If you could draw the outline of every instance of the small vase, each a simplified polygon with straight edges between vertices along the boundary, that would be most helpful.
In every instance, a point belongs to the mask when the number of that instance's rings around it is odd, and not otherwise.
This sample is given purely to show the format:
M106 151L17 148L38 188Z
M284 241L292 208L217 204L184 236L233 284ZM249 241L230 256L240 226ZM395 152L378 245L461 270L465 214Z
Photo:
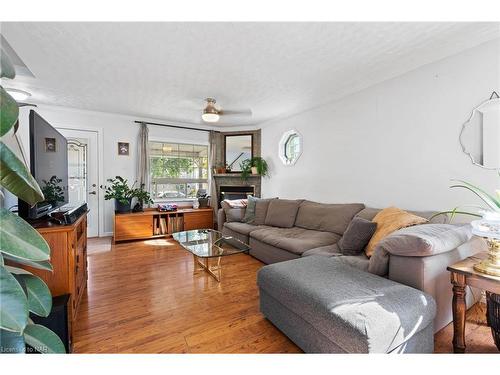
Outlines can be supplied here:
M131 211L131 204L132 198L129 198L127 203L124 204L117 200L115 200L115 211L119 213L127 213Z
M251 167L251 171L252 175L257 175L258 173L257 167Z

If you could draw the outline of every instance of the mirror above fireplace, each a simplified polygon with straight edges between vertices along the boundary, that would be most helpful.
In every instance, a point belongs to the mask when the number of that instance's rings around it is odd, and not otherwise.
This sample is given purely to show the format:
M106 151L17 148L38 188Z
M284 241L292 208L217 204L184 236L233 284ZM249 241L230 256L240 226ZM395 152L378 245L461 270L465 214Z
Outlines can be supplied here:
M230 173L240 173L241 169L240 165L244 160L253 158L253 134L238 134L236 135L225 135L224 140L224 160L226 167Z

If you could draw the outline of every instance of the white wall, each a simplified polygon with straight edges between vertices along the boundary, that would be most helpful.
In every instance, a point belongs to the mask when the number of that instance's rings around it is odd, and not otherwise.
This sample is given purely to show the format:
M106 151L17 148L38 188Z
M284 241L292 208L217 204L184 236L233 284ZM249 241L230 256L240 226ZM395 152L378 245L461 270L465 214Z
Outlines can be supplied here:
M500 187L500 180L496 172L474 167L460 149L458 137L462 123L466 121L472 108L488 98L493 90L500 92L500 40L496 40L420 68L329 104L285 119L264 124L262 128L262 156L269 161L272 175L263 181L263 195L267 197L305 198L322 202L362 202L370 206L379 207L394 205L409 209L448 209L462 204L479 202L468 191L449 190L450 178L465 179L482 186L491 192ZM284 167L278 156L278 144L282 133L291 128L299 130L303 136L303 154L294 167Z
M100 130L102 134L103 152L102 163L99 167L102 171L103 181L99 184L104 184L106 179L119 175L128 179L131 184L136 180L137 170L137 145L139 130L139 125L134 123L134 120L140 120L174 124L172 122L140 118L100 112L87 111L61 107L45 106L41 105L35 110L54 127L81 129L95 129ZM208 133L180 129L150 126L150 140L166 140L174 142L182 142L200 144L208 144ZM110 235L113 230L113 221L114 201L105 201L104 206L103 230L100 235ZM20 126L19 135L23 142L24 149L29 153L29 124L27 114L30 108L23 108L20 117ZM120 156L117 152L117 142L130 142L130 156Z

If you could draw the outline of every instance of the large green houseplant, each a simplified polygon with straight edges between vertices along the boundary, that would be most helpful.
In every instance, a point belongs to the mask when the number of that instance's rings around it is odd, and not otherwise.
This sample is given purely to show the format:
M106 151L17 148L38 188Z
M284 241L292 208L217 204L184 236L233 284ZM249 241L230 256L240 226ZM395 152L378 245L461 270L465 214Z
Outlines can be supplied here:
M104 199L107 200L115 199L115 211L121 213L130 212L132 199L134 197L136 189L133 188L135 184L129 187L127 179L120 176L117 176L114 178L107 179L108 185L102 185L99 187L105 191Z
M25 353L26 343L40 353L65 353L65 348L58 336L46 327L33 323L29 316L30 312L38 316L47 317L52 307L52 297L47 285L38 277L15 265L28 265L35 268L52 271L50 260L50 248L41 235L30 225L18 216L1 206L0 211L0 353ZM0 186L32 205L45 199L39 186L28 170L25 162L16 156L6 143L9 137L18 137L15 133L19 113L18 104L0 85ZM15 75L14 67L4 50L0 50L1 64L0 78L14 79Z

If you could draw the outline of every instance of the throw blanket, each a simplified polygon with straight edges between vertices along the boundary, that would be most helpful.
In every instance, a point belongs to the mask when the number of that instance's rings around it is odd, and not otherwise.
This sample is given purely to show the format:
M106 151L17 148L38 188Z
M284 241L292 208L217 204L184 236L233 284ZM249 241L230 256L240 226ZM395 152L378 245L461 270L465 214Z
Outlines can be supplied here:
M247 206L247 199L239 199L235 200L224 200L223 202L227 203L231 208L246 208Z

